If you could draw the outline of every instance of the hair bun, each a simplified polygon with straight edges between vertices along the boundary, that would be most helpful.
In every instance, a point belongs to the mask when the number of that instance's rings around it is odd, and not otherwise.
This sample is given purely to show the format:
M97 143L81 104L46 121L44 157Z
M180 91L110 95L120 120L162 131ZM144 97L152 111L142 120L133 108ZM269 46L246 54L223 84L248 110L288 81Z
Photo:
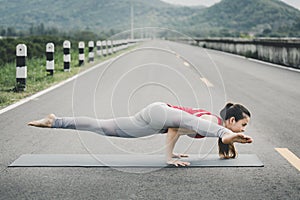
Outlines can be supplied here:
M231 107L235 105L232 103L227 103L225 107L227 109L228 109Z

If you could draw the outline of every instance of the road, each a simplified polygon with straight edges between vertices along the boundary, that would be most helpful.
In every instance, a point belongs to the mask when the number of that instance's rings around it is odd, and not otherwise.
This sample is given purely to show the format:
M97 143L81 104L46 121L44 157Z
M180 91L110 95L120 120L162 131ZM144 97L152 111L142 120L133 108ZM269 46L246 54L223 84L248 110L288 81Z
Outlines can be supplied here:
M129 53L123 55L105 65L101 65L70 82L9 111L0 115L1 137L0 152L0 199L300 199L300 172L274 149L276 148L287 148L297 156L300 157L299 138L300 91L298 87L300 80L300 73L252 61L245 58L231 55L220 52L168 41L155 40L146 42ZM254 138L253 144L236 145L240 154L249 153L257 155L265 166L261 168L173 168L152 169L130 168L126 169L102 168L49 168L8 168L7 166L23 154L84 154L88 153L103 154L164 154L165 134L136 139L123 139L104 137L91 133L65 130L42 129L25 126L28 121L41 118L51 112L59 116L87 116L101 118L107 118L132 115L147 104L157 101L161 101L193 107L201 107L217 114L227 101L239 102L247 106L253 115L246 133ZM176 152L183 152L193 154L217 154L216 138L212 138L196 140L183 136L175 148Z

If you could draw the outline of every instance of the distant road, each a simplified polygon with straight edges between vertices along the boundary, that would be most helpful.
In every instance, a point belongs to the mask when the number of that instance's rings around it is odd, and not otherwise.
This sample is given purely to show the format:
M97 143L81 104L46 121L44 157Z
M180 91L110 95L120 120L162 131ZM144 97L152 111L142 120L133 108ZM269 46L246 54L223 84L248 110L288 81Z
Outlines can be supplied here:
M299 120L300 108L300 92L299 88L300 73L278 68L248 60L244 58L219 52L167 41L156 40L144 43L135 50L118 58L108 64L100 66L64 85L1 115L0 116L0 199L300 199L300 181L299 171L274 149L276 148L287 148L299 158L300 154ZM199 107L210 110L217 114L227 101L239 102L247 106L254 115L246 133L254 137L254 143L249 145L237 145L240 154L250 153L258 156L266 166L262 168L204 168L166 169L122 169L100 168L6 168L9 164L23 154L84 154L88 153L105 154L164 154L165 134L131 140L102 137L92 133L63 130L55 130L27 127L26 123L31 120L40 118L52 112L59 116L87 116L103 118L132 115L146 105L155 101L162 101L194 107ZM217 153L216 138L193 140L183 135L176 147L177 152L197 154Z

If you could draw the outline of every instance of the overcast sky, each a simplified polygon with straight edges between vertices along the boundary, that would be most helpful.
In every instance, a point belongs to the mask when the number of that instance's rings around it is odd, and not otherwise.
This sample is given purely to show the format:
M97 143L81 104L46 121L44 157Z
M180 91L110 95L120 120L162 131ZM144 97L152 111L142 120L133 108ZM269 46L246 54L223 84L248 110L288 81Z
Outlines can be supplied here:
M201 5L210 6L218 2L220 2L220 0L161 0L163 1L176 4L185 5L190 5L188 6L195 5ZM297 8L300 10L300 0L281 0L288 4Z

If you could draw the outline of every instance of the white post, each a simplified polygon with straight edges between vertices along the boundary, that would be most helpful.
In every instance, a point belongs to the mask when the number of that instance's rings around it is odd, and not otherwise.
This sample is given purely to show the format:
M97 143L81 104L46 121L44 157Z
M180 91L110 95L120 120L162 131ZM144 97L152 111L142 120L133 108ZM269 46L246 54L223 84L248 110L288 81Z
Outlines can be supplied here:
M16 47L16 81L17 85L16 87L16 91L24 91L26 88L27 69L26 63L27 51L27 46L24 44L18 44Z
M112 40L112 52L115 53L116 53L116 41Z
M112 45L111 40L108 40L107 42L108 54L111 55L112 53Z
M82 41L78 43L79 53L79 66L83 65L85 60L85 54L84 53L85 43Z
M66 41L65 40L63 44L64 60L64 71L70 71L71 56L70 54L71 42L67 40Z
M107 44L105 40L103 41L102 42L103 56L107 56Z
M54 65L54 48L55 48L53 43L48 43L46 46L46 71L50 73L51 76L53 76L55 66Z
M94 45L94 41L90 41L88 42L89 52L89 60L87 61L91 62L94 62L94 51L93 53Z
M101 41L97 41L96 43L97 49L97 55L100 56L102 55L102 46L101 48L102 44Z

